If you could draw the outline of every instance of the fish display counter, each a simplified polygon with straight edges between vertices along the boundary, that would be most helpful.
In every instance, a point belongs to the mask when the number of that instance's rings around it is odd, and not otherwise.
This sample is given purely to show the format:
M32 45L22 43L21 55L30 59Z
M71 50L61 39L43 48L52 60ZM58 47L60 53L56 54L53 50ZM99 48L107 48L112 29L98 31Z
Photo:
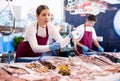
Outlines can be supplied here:
M120 63L115 63L109 59L103 56L98 56L94 55L90 56L84 55L79 55L81 56L68 57L50 56L44 56L39 60L37 60L29 62L22 62L6 64L5 63L1 63L0 68L0 77L3 81L5 80L9 80L10 77L12 79L9 81L13 81L15 79L16 81L119 81L120 79ZM3 75L6 74L5 76ZM17 80L16 79L17 77Z

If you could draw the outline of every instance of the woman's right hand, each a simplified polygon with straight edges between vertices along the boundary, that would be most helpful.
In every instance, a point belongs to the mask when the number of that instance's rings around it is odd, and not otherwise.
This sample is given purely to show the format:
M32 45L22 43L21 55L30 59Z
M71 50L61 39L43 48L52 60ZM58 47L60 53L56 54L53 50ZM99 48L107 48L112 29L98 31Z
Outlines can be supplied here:
M83 45L82 44L82 48L84 52L90 51L89 50L89 48L87 46Z
M56 42L54 43L50 45L49 44L49 49L54 51L59 49L60 47L60 43L58 42Z

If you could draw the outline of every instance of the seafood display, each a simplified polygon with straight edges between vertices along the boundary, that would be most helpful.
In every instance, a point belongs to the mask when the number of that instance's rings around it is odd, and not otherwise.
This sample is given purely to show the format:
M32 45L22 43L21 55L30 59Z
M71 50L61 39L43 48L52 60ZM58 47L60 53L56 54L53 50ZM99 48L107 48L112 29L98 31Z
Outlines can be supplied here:
M9 75L5 70L0 69L0 81L26 81L26 80L21 78Z
M25 80L30 81L101 81L103 80L98 80L96 79L108 78L108 76L110 76L109 78L113 76L114 76L114 80L110 80L113 81L119 78L120 76L120 63L116 63L106 57L102 55L98 56L96 55L92 56L80 55L82 56L67 57L61 57L55 56L51 58L51 56L48 56L43 60L34 61L26 63L18 63L19 65L15 67L11 66L2 66L2 69L7 72L11 75L13 76L13 74L17 74L16 78L17 77L23 79L23 81ZM20 65L22 67L17 67ZM45 55L44 57L46 57ZM116 74L118 75L115 75Z
M60 69L58 73L64 76L66 75L70 75L71 73L71 71L67 65L62 65L58 67L60 68L58 69Z
M2 66L2 70L3 69L9 73L10 74L16 74L20 75L25 74L29 74L29 72L22 68L13 66Z

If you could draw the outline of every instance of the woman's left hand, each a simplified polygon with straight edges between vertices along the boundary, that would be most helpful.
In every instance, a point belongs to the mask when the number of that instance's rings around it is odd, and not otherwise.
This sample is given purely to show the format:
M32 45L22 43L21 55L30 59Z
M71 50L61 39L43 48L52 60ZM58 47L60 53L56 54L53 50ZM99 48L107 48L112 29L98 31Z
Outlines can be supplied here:
M99 52L104 52L104 48L100 46L98 48Z

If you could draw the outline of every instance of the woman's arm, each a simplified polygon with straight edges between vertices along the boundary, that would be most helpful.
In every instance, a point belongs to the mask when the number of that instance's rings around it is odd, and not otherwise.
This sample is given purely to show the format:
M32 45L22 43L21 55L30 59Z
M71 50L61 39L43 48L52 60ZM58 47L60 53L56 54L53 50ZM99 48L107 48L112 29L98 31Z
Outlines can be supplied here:
M98 48L100 46L97 40L98 39L93 39L93 44Z
M74 44L75 45L80 46L78 47L82 47L83 44L81 43L77 40L73 38L72 41Z
M53 30L54 28L53 36L56 41L60 42L60 44L61 46L59 47L63 48L67 45L69 44L71 37L70 39L69 35L64 38L60 35L59 31L54 27Z
M92 31L92 35L93 43L97 48L100 46L98 40L97 42L97 37L95 29L93 27Z

